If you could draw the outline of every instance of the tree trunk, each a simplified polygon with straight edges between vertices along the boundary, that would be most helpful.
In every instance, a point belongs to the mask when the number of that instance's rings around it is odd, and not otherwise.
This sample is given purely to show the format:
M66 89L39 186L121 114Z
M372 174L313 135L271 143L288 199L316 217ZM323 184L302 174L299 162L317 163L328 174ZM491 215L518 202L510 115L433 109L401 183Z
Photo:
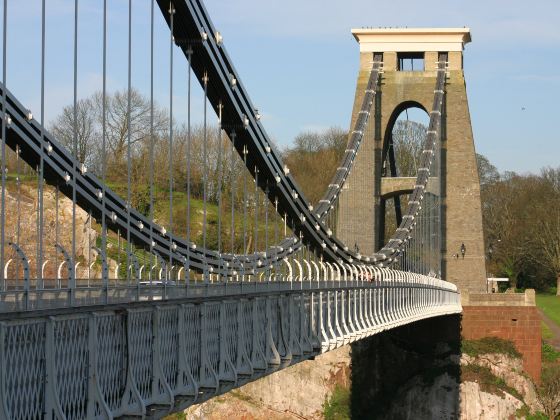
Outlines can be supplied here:
M517 289L518 285L518 280L517 275L512 273L512 275L510 279L510 290L513 289L513 293L515 293Z

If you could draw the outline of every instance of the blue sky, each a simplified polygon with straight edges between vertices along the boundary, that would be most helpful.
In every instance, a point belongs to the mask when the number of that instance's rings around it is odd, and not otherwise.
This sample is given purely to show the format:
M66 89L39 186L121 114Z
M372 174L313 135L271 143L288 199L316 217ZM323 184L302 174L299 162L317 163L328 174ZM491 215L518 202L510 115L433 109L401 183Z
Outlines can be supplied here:
M471 28L473 41L465 49L465 71L473 126L477 151L487 156L499 169L523 172L538 171L541 166L560 166L560 136L557 122L560 91L560 2L556 0L515 1L403 0L389 2L357 0L344 1L294 0L207 0L205 4L255 104L262 111L264 123L272 138L281 146L290 144L300 131L323 129L333 125L348 129L358 66L358 46L350 32L351 27L372 26L444 27L467 26ZM9 0L7 85L38 117L40 107L39 92L40 0ZM72 100L72 22L74 2L70 0L47 0L47 56L45 116L47 122ZM101 89L101 0L80 0L78 93L81 98ZM109 23L108 86L110 90L126 88L127 0L110 0ZM133 85L147 95L149 86L148 48L149 34L149 0L133 0ZM169 40L162 17L156 9L156 100L166 107L169 103ZM186 62L179 54L175 54L174 103L176 120L184 120L186 113ZM195 120L201 118L202 99L199 88L194 98Z

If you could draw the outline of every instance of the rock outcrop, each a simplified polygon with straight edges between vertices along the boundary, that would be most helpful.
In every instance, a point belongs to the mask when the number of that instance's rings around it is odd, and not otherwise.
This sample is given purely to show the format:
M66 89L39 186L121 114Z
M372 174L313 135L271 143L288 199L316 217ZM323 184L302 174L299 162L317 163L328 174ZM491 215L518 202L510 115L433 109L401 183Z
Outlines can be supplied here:
M451 329L459 319L441 318L420 322L409 328L403 327L391 330L317 357L314 361L303 362L188 409L185 417L189 419L319 419L323 418L340 420L349 418L411 420L495 420L520 418L524 415L542 410L538 401L534 384L522 369L522 360L510 342L503 341L487 347L475 347L482 350L477 353L467 350L461 356L458 335L447 341L437 341L432 338L451 336L440 333L447 326Z
M6 242L18 243L30 262L31 277L35 277L37 253L37 235L38 201L36 184L23 183L18 187L12 183L8 183L6 190L6 230L5 234ZM62 262L63 258L60 252L56 252L55 247L56 239L71 254L73 207L72 202L60 193L58 198L58 225L57 219L56 190L52 187L45 184L43 196L43 261L50 260L45 267L44 278L55 279L57 272L55 261ZM98 234L94 228L90 228L90 221L89 214L76 205L76 262L81 262L77 274L77 278L87 278L88 260L95 261L97 254L90 246L95 246ZM13 250L6 247L6 260L15 257ZM9 273L11 277L15 277L16 264L10 264ZM95 277L96 273L92 272L90 276ZM21 279L21 268L19 276Z
M310 361L304 361L285 369L248 384L201 404L190 407L185 413L187 419L261 419L274 420L297 419L323 419L323 405L334 389L337 384L344 387L349 387L350 346L345 346L335 350L321 355Z
M520 411L525 405L530 413L542 410L537 400L535 387L522 370L522 360L506 354L491 353L474 356L463 355L459 358L453 354L438 364L440 368L447 366L451 369L458 361L460 369L460 380L446 372L435 377L427 383L425 377L417 376L402 386L384 417L388 419L429 419L494 420L516 418Z

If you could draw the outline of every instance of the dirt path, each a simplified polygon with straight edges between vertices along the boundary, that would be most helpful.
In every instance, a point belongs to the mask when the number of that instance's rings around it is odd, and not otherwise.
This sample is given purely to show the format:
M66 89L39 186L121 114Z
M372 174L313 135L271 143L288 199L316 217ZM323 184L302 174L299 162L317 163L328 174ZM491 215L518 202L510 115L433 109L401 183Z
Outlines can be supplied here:
M546 316L542 310L538 309L540 315L543 321L548 327L554 336L546 341L558 350L560 350L560 326Z

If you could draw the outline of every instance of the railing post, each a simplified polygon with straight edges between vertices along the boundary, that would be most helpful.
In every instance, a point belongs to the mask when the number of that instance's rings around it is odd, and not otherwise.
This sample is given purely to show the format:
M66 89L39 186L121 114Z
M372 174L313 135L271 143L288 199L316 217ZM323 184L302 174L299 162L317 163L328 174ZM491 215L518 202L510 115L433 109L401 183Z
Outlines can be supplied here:
M200 315L201 319L200 328L201 341L200 376L200 388L209 388L217 392L219 388L219 380L217 375L213 368L210 359L209 361L208 342L208 313L209 303L202 303L200 306Z
M132 334L133 336L131 317L133 313L130 309L123 313L126 331L127 370L127 373L125 389L123 394L121 409L121 415L139 415L144 417L146 413L146 406L137 387L136 380L133 370L133 364L134 350L132 347Z
M266 349L261 347L260 338L257 334L261 333L261 328L264 322L265 328L262 334L266 334L266 320L262 320L266 315L260 308L260 301L262 298L256 297L249 301L252 307L252 335L250 339L252 340L252 353L250 356L252 365L254 369L258 369L265 370L267 367L267 363L265 355Z
M318 319L321 345L321 352L325 352L329 350L329 340L328 336L325 331L324 315L323 304L323 292L319 291L318 294L318 303L319 321Z
M295 300L295 294L290 294L285 297L285 299L288 299L289 325L289 343L290 353L294 356L301 356L303 353L302 344L299 336L295 332L298 321L301 326L301 323L299 307L296 311L294 300ZM302 297L301 291L298 296Z
M220 306L219 343L220 347L219 351L220 355L218 376L221 381L236 382L237 380L237 373L233 361L233 355L229 354L228 344L226 339L226 335L229 331L227 324L229 320L237 323L237 332L239 335L239 327L237 315L233 320L228 319L227 312L227 305L232 305L236 302L221 301ZM232 340L236 340L238 337L232 337ZM241 349L237 348L238 352ZM236 306L236 312L237 310L237 304Z
M336 337L337 347L338 347L344 344L344 333L340 326L339 319L339 299L341 291L335 289L334 294L334 317L335 321Z
M247 341L246 330L248 327L253 332L253 318L251 315L248 320L245 318L246 308L247 307L251 308L251 301L243 299L239 299L237 303L237 321L238 325L237 338L237 357L235 361L236 370L239 374L252 376L254 372L253 367L251 363L250 356L247 352L248 345ZM250 326L246 325L247 321L251 324ZM252 340L252 336L248 339Z
M45 386L45 419L50 420L60 418L65 418L57 393L57 384L56 365L55 350L54 325L56 321L53 317L49 317L46 322L45 327L45 365L46 369Z
M347 345L350 341L351 337L350 336L351 334L347 324L345 313L346 309L345 303L346 299L345 298L347 291L343 289L339 292L340 294L340 323L342 327L343 335L343 345Z
M265 343L265 354L267 363L271 365L280 365L281 359L277 349L274 342L272 335L272 317L271 313L272 309L271 304L271 298L265 298L265 326L266 324L265 335L266 338ZM280 316L277 318L281 319ZM279 307L279 305L276 306Z
M327 332L329 336L329 350L333 350L336 346L336 336L333 329L332 325L331 304L331 292L327 290L326 293L326 299L327 312L326 316L327 320Z
M178 313L178 374L177 387L176 391L177 395L183 395L193 397L193 401L195 401L198 394L198 385L193 376L191 366L189 366L187 359L187 343L185 320L185 304L179 306Z
M15 251L17 255L22 264L23 270L24 279L24 284L23 309L28 311L29 307L30 280L29 262L26 255L22 249L15 243L9 242L8 245L12 247Z
M161 362L162 355L161 346L161 324L160 320L162 308L156 305L151 315L152 315L151 331L153 339L152 342L152 370L153 374L152 389L152 396L156 403L165 405L169 405L169 410L171 410L174 404L174 395L172 390L166 379Z
M88 418L93 418L97 416L96 411L96 406L98 406L100 411L102 411L104 418L112 418L112 413L105 400L99 386L97 375L97 351L98 347L97 332L97 314L92 314L88 320L88 385L87 414Z
M96 247L92 248L100 255L101 259L101 264L102 270L101 274L102 280L102 298L104 304L108 304L108 297L109 275L109 271L107 261L106 254L103 249Z
M299 338L303 354L312 352L313 348L311 340L312 340L312 336L308 334L311 329L306 329L306 320L309 322L310 318L309 317L306 319L305 302L307 293L302 293L300 297L299 303L300 321L300 336Z

